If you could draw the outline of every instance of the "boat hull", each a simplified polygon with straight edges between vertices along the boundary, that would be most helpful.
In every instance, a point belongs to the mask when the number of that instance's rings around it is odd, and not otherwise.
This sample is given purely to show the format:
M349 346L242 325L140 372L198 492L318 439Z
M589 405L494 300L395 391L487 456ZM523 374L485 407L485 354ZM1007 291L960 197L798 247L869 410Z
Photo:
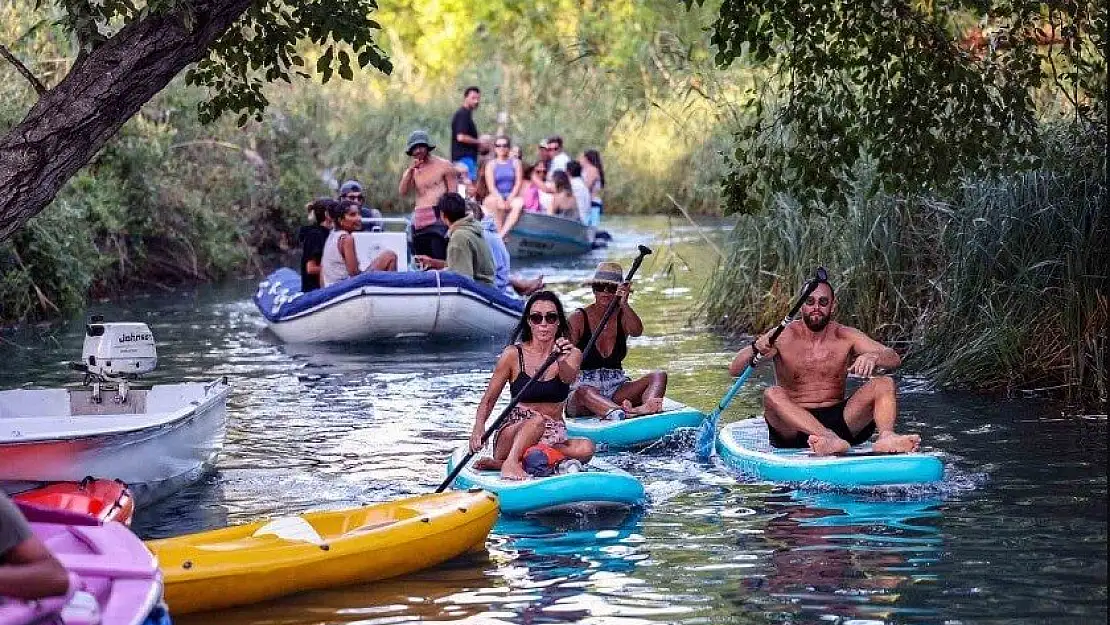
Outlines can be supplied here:
M614 466L595 458L583 472L520 480L502 480L497 472L475 471L470 464L459 474L454 483L455 488L479 488L495 493L499 499L502 512L507 515L530 515L567 513L596 510L625 509L641 506L646 500L645 490L639 480ZM460 448L450 458L447 471L451 471L466 454L466 449Z
M158 558L165 578L165 596L172 615L206 611L253 603L301 591L370 582L401 575L434 566L483 545L498 516L497 498L490 493L477 491L446 493L417 497L350 510L320 512L149 542L148 546Z
M517 258L579 255L589 252L593 247L595 230L576 220L536 213L522 213L519 220L506 237L505 243L510 255Z
M120 480L129 485L139 505L149 504L198 479L213 466L222 447L226 430L226 400L231 390L226 384L205 385L197 383L155 386L150 392L161 391L179 396L164 398L165 403L184 407L164 414L97 416L54 416L66 413L69 401L66 389L2 391L0 397L0 480L9 491L9 485L43 482L79 482L88 476ZM49 419L41 419L30 414L9 416L19 406L35 406L37 401L56 409L47 412ZM19 397L24 393L38 393L38 397Z
M415 338L447 339L451 340L489 338L506 339L518 322L523 303L507 297L459 276L438 271L409 277L407 283L402 283L397 274L366 274L328 288L328 293L313 292L305 295L305 302L292 305L300 294L300 276L291 270L282 269L268 277L260 286L255 302L267 318L269 329L284 342L294 343L388 341Z
M820 484L844 488L928 483L939 481L943 478L944 465L936 455L922 453L900 454L872 454L869 444L854 447L849 455L837 456L815 456L807 449L777 449L770 446L766 423L761 417L728 424L721 429L717 443L718 455L731 467L747 475L773 482Z
M566 421L569 436L590 438L596 445L603 445L609 449L621 449L636 448L656 442L682 428L694 428L699 426L705 417L704 413L679 402L666 399L663 412L619 421L609 421L594 417L568 417Z

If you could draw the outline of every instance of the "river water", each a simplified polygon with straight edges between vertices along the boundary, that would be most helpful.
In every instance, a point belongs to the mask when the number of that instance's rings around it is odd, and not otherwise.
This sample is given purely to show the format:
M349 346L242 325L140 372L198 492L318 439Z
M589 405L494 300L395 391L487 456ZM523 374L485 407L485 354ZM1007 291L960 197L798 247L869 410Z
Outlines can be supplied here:
M740 479L720 464L700 465L693 457L692 436L678 436L644 452L617 454L614 461L642 479L651 498L644 510L621 516L500 521L491 534L487 551L422 573L371 585L307 593L247 608L178 618L176 622L275 625L342 623L379 624L408 622L637 624L642 623L1105 623L1107 611L1107 421L1062 416L1056 407L1036 400L1006 401L959 392L933 391L918 380L899 380L902 428L921 433L927 446L944 454L948 470L943 485L923 492L848 493L800 491ZM149 381L205 380L227 375L232 384L227 445L214 473L204 481L137 512L133 529L145 538L170 536L304 510L347 507L431 492L444 476L444 460L467 436L499 345L288 346L270 336L251 302L257 278L191 291L174 291L93 304L88 312L149 323L159 343L160 368ZM637 278L633 303L646 321L646 336L632 341L629 370L669 370L671 396L709 411L729 385L726 366L737 344L720 339L697 320L697 297L718 259L711 244L687 223L656 217L610 220L615 245L579 259L518 268L528 273L542 272L571 305L590 295L580 284L602 258L630 263L639 242L655 248ZM3 337L0 388L75 383L63 364L80 356L82 325L80 319L48 330L27 330ZM722 422L758 414L766 370L742 391Z

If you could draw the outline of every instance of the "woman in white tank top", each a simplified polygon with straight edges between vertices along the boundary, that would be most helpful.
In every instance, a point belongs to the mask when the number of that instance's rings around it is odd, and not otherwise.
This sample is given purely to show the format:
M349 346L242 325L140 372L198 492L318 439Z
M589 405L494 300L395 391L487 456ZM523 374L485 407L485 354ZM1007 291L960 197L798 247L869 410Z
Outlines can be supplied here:
M322 287L327 287L360 273L352 232L361 229L361 215L358 202L345 200L332 207L332 218L334 226L325 243L321 261L321 279ZM397 255L391 251L385 250L374 259L367 271L397 271Z

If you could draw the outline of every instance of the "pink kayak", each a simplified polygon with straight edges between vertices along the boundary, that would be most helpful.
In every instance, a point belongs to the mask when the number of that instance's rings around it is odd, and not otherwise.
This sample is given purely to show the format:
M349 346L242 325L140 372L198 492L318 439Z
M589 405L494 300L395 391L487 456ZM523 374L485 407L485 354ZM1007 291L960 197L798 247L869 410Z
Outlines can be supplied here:
M159 606L162 595L162 579L156 560L143 543L125 526L116 522L103 523L86 515L19 504L21 510L31 523L33 531L70 573L71 585L68 596L28 602L0 598L0 625L17 625L45 623L63 623L67 625L140 625Z

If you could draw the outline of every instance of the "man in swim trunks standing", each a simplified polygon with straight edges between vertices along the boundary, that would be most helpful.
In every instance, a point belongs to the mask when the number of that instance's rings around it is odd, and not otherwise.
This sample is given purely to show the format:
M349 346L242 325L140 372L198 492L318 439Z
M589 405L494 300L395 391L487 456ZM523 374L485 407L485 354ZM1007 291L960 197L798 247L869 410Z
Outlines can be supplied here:
M728 369L733 376L739 375L749 363L755 350L774 362L776 384L764 392L764 412L772 445L781 448L810 448L817 456L845 453L851 446L865 443L877 431L873 449L878 452L899 453L915 451L920 443L920 436L896 434L894 429L897 410L896 390L893 380L886 376L872 376L877 368L894 369L902 363L898 354L860 331L831 320L836 308L835 292L828 283L821 283L802 304L802 319L789 323L772 348L769 343L771 331L759 337L754 345L741 349ZM868 379L851 397L845 399L846 378L849 373Z
M417 193L412 225L413 229L412 251L414 255L422 255L441 260L446 259L446 242L447 227L435 210L438 200L446 193L456 193L457 181L455 170L450 162L431 153L437 147L431 143L426 131L417 130L410 133L405 153L413 158L412 165L403 173L399 186L399 195L404 196L413 190Z

